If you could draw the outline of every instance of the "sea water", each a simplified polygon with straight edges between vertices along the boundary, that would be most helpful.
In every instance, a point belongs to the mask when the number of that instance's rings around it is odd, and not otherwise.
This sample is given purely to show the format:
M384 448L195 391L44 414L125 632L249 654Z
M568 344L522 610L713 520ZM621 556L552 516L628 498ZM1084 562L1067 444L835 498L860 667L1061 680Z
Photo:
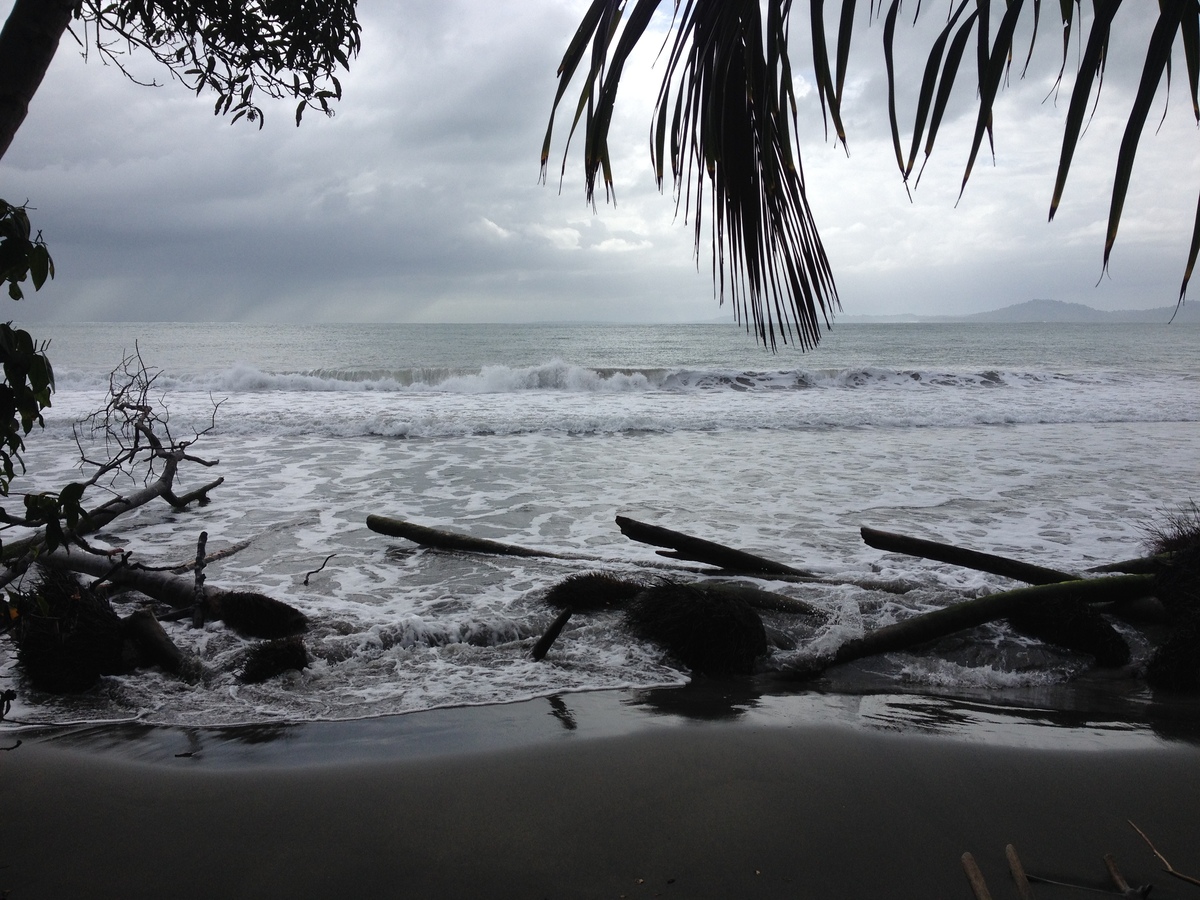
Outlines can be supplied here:
M819 606L827 615L817 627L772 614L768 623L798 645L774 653L764 667L781 669L906 616L1013 585L1001 578L870 549L859 538L862 525L938 540L1076 571L1141 553L1148 524L1200 495L1200 327L1161 326L838 324L814 351L766 350L736 326L466 325L46 325L29 329L50 343L58 387L43 428L29 437L28 473L14 483L14 495L78 480L81 450L93 459L106 451L78 421L104 405L112 368L135 351L156 375L152 392L175 439L194 439L190 452L220 465L181 467L178 492L224 477L208 505L179 512L157 502L121 518L94 539L155 565L185 564L205 530L210 552L250 542L208 568L209 584L260 591L290 602L311 617L308 668L250 686L235 677L250 644L220 623L166 625L177 645L200 658L210 676L193 685L152 670L107 679L84 695L56 699L24 683L7 640L0 643L0 685L19 691L12 715L24 722L125 719L183 725L345 719L619 687L683 686L691 674L657 647L633 638L616 613L574 616L544 661L531 661L529 649L554 616L541 600L549 586L572 573L601 570L644 580L700 576L621 535L613 520L620 514L733 546L816 572L814 583L755 582ZM997 624L927 650L869 661L833 690L883 685L924 694L1034 690L1078 682L1091 661L1019 639ZM372 512L560 554L562 559L471 555L428 550L366 529ZM124 492L140 484L141 475L109 485Z

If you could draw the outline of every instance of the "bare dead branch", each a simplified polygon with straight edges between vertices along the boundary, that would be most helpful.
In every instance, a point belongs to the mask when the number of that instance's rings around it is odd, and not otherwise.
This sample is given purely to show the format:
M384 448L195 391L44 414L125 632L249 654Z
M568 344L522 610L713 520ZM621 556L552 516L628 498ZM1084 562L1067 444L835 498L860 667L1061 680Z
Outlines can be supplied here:
M1165 872L1178 879L1200 887L1200 879L1187 875L1176 870L1167 859L1155 846L1148 837L1132 820L1128 820L1130 825L1142 838L1154 855L1160 862Z

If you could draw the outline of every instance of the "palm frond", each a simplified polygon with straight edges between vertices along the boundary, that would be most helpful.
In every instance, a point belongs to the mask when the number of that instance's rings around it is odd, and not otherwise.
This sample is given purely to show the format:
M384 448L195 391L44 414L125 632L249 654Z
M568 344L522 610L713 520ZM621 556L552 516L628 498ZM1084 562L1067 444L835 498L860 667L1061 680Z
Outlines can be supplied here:
M703 242L706 186L715 285L722 303L728 290L737 319L773 348L780 342L813 347L839 303L830 265L810 210L798 154L793 145L796 106L788 47L789 0L688 0L675 8L675 38L670 44L654 117L652 147L653 163L660 188L665 184L668 159L677 208L693 216L696 254ZM634 43L643 35L660 0L620 3L615 0L595 0L562 61L557 105L590 40L593 52L591 67L583 81L577 118L582 117L586 131L584 161L587 199L594 204L598 171L604 170L606 191L611 188L607 141L619 78ZM840 95L850 40L844 21L837 52L837 77L832 73L826 49L819 1L812 16L822 23L820 89L823 106L841 135ZM619 33L607 27L628 4L630 13ZM554 117L553 110L543 149L543 174L547 163Z
M728 287L738 319L774 348L779 340L812 347L839 304L834 278L809 206L798 148L794 146L797 110L787 45L791 0L675 0L674 30L652 126L651 161L661 190L668 159L677 209L693 217L696 254L702 244L705 190L710 211L714 282L722 300ZM895 45L902 0L871 0L868 19L882 17L889 123L898 168L907 187L924 137L924 155L917 183L932 152L971 36L975 35L977 114L959 196L965 191L986 134L992 147L995 103L1014 59L1014 42L1023 15L1032 17L1022 76L1028 69L1039 35L1041 1L1006 0L993 17L993 0L953 0L930 46L920 82L908 153L904 154L896 95ZM617 84L634 44L643 35L662 0L593 0L559 68L560 83L541 156L545 173L555 112L590 43L592 64L584 78L572 128L584 122L587 199L593 204L597 171L604 171L606 194L612 187L607 142ZM1169 72L1176 36L1182 45L1193 112L1200 123L1200 1L1162 0L1117 158L1102 266L1106 270L1127 195L1137 148L1156 90ZM1085 20L1081 0L1058 0L1063 56L1055 89L1066 73L1073 34L1083 45L1064 125L1061 150L1050 206L1050 219L1058 209L1092 98L1098 103L1114 21L1122 0L1093 0L1090 22ZM832 122L835 142L846 144L842 103L856 8L855 0L842 0L834 60L829 57L824 0L809 0L814 83L826 130ZM1200 203L1178 302L1182 302L1200 250Z

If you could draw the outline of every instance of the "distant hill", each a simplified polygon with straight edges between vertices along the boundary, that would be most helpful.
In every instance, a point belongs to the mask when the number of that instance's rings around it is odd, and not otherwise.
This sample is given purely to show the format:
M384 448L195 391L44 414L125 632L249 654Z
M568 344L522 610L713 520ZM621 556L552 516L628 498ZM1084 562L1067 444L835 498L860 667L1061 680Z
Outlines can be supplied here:
M1177 314L1174 305L1142 310L1103 311L1083 304L1044 299L1035 299L991 311L962 316L921 316L909 314L882 316L864 316L844 315L837 318L844 323L917 323L1004 324L1039 323L1088 324L1167 324L1175 315L1174 324L1200 324L1200 304L1193 302L1184 304Z

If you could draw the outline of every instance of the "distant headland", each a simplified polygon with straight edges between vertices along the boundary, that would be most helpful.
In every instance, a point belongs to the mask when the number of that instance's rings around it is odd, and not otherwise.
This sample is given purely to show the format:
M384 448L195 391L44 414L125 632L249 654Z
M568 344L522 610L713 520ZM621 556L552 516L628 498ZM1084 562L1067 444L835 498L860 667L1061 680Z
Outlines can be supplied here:
M960 316L903 314L895 315L838 315L837 320L844 324L867 323L922 323L991 324L1050 323L1077 324L1166 324L1174 318L1174 324L1200 324L1200 303L1185 303L1177 312L1175 306L1164 306L1151 309L1104 311L1083 304L1044 299L1035 299L990 311Z

